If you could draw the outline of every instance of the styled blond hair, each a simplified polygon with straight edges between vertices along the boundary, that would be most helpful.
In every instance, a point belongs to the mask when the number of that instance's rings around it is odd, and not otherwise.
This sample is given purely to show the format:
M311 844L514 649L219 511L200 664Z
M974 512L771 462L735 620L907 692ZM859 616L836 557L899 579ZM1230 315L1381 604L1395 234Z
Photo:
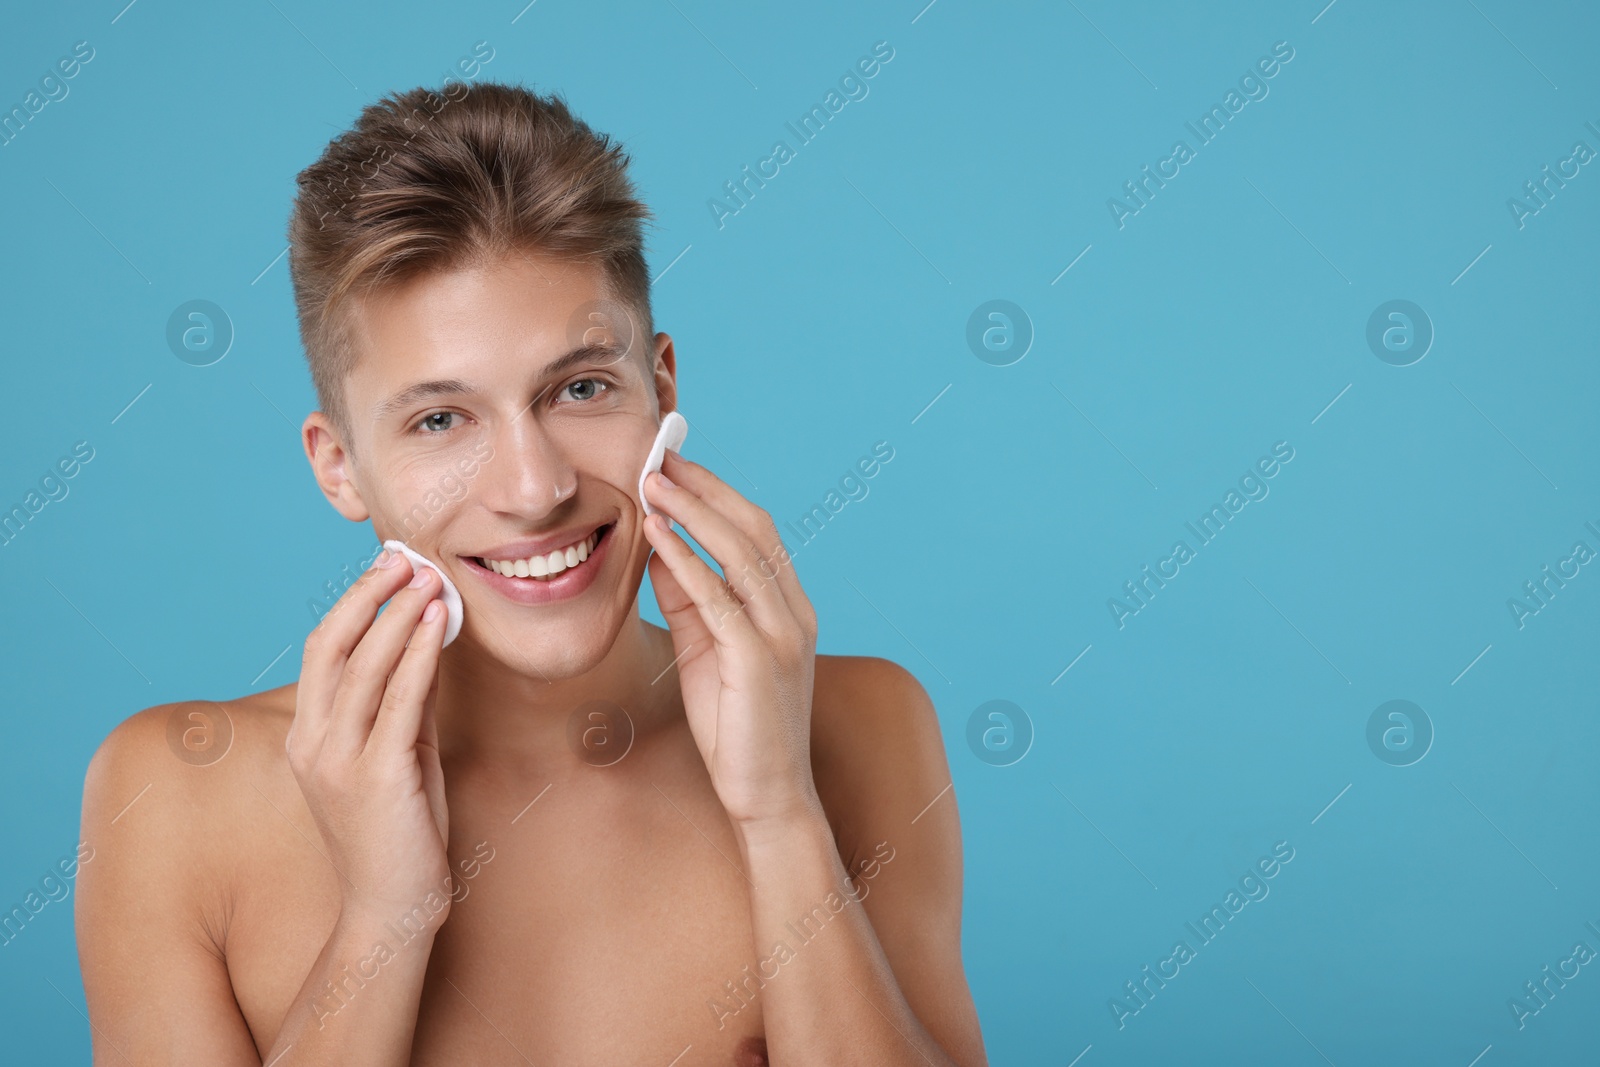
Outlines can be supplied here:
M635 193L622 146L574 116L560 94L541 96L518 84L453 82L443 93L422 87L387 96L362 110L353 127L330 142L319 159L297 175L298 191L288 225L289 265L301 337L318 401L349 449L352 443L343 386L356 361L349 329L349 300L430 272L473 267L514 251L535 251L573 259L599 258L614 299L640 316L638 337L653 337L648 269L643 248L643 226L653 215Z

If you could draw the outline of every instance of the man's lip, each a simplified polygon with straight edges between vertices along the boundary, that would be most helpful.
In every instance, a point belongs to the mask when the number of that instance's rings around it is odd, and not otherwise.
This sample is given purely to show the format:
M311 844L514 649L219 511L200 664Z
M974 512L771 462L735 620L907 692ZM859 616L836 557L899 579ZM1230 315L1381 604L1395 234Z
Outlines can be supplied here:
M512 603L527 606L560 604L580 597L600 580L599 576L609 557L608 547L613 540L608 529L585 559L575 567L569 567L552 577L544 578L519 578L502 574L472 562L467 568L466 580L482 582L492 591Z
M461 558L469 560L473 559L511 561L529 558L536 555L546 555L558 549L563 549L582 541L601 528L614 523L614 519L583 525L577 525L536 539L523 539L498 545L471 555L463 554Z

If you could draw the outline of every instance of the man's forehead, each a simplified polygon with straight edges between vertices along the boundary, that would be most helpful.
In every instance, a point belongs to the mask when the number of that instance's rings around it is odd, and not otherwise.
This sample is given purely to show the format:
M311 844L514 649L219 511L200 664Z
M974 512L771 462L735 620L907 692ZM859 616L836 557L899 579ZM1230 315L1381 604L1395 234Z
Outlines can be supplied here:
M367 335L437 323L459 328L503 322L565 322L589 306L611 303L613 312L626 310L614 300L610 279L594 260L557 259L529 255L504 257L443 269L423 270L365 290L350 301L351 320Z
M404 365L413 362L447 368L455 354L478 350L516 353L520 360L556 373L578 362L623 364L633 354L642 368L649 363L648 343L638 311L613 295L608 278L589 264L556 261L543 263L542 270L562 272L543 282L534 263L523 269L510 262L490 267L471 267L419 276L351 300L347 320L352 359L351 372L373 380L417 373Z

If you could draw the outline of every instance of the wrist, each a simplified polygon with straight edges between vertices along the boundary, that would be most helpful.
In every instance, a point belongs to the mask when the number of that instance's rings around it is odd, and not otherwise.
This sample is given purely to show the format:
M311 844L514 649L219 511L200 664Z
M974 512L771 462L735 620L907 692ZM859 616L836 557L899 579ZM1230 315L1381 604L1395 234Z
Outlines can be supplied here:
M444 893L430 893L423 899L404 905L392 900L380 901L347 896L341 902L338 920L339 926L352 932L377 935L409 942L431 941L449 915L452 899Z
M790 811L749 819L735 821L734 827L742 849L748 858L753 853L792 853L798 849L810 849L822 845L831 850L834 846L833 832L820 803L816 802Z

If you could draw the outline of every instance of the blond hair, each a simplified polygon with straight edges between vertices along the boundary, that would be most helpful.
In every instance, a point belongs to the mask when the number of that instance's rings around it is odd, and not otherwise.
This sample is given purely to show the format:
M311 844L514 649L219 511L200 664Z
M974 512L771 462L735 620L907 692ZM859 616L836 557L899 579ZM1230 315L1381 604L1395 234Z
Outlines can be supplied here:
M330 142L320 158L302 171L288 227L289 265L302 342L320 407L331 418L347 449L352 445L343 387L356 359L349 327L349 300L430 272L469 268L518 250L600 261L613 298L640 316L638 336L651 338L650 281L643 249L643 226L653 215L635 193L622 146L574 116L560 94L541 96L517 84L453 82L444 93L421 87L387 96L362 110L353 127Z

